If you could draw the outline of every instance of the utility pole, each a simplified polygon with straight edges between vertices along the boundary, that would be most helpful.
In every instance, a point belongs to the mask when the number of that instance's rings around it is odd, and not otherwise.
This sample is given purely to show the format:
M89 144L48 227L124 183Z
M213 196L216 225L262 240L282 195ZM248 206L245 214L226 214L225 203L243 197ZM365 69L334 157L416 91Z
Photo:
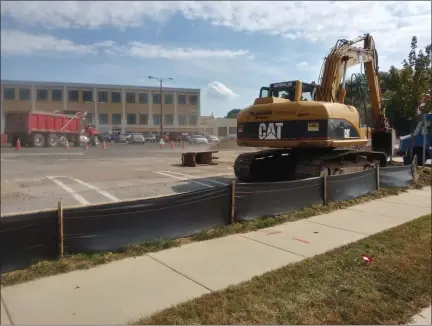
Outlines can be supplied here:
M168 80L173 80L173 78L169 77L158 77L148 76L149 79L155 79L159 81L160 83L160 112L161 110L160 117L160 136L162 139L163 135L163 81Z

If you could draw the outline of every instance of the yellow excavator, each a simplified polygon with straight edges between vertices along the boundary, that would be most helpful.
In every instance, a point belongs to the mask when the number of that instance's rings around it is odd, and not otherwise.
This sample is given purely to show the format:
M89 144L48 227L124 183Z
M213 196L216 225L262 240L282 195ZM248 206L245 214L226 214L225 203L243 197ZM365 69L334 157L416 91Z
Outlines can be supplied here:
M274 83L267 87L262 87L259 96L252 105L242 110L237 117L237 145L245 147L263 147L268 149L239 155L235 162L234 171L237 178L245 182L293 180L328 175L335 175L371 169L377 165L384 166L388 165L388 156L392 156L395 140L395 131L390 128L383 108L378 69L378 55L373 38L369 33L352 40L339 40L326 57L322 66L318 85L311 83L304 83L299 80ZM353 106L344 104L346 93L346 81L347 69L358 64L364 64L372 110L373 123L372 128L362 125L359 111ZM355 46L360 42L364 46ZM367 146L371 141L371 149Z

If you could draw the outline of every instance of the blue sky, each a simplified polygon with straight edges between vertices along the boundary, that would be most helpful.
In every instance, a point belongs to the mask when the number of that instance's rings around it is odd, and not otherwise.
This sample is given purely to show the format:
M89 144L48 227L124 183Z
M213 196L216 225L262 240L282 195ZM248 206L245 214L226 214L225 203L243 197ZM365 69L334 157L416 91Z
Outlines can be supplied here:
M259 88L273 82L299 79L309 82L318 80L322 59L339 38L353 38L368 32L374 36L379 53L381 69L388 69L391 64L398 66L408 53L412 35L418 36L420 49L431 41L431 2L253 2L240 1L232 2L146 2L142 1L128 2L77 2L1 1L1 79L14 79L140 85L155 85L146 76L153 75L174 78L165 86L201 88L202 92L202 114L221 116L233 108L242 108L250 104L258 94ZM352 72L359 72L361 67L355 67Z

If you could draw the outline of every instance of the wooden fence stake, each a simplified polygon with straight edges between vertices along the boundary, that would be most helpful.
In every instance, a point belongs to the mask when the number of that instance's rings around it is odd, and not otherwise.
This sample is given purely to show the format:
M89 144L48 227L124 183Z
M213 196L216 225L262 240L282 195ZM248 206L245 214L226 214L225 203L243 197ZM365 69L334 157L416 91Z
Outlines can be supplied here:
M324 175L323 178L323 199L324 205L327 205L328 203L328 184L327 175Z
M59 244L58 242L59 248L59 257L62 258L63 258L64 254L64 249L63 230L63 212L62 203L60 200L58 203L58 238Z
M376 190L380 190L380 179L379 174L380 168L379 163L376 167L375 171L376 175Z
M235 222L235 200L236 186L236 182L234 181L232 181L232 189L231 206L231 224L234 224Z

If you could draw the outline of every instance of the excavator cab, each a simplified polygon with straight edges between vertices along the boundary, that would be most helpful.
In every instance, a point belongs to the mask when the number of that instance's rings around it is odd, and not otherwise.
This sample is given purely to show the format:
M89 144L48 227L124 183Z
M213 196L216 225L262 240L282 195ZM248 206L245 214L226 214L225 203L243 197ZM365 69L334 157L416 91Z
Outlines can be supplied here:
M316 89L315 84L304 83L299 80L296 81L282 82L270 84L270 87L261 87L259 97L260 98L270 97L286 99L292 101L310 101L314 100Z

